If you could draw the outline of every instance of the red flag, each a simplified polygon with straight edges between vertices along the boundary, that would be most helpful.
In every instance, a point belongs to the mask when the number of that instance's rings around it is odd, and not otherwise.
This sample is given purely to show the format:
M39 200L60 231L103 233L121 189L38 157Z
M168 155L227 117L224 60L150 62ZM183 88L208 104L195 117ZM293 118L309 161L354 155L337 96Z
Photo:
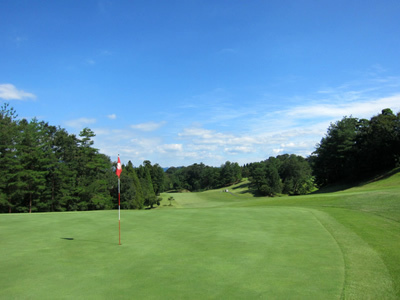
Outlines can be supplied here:
M118 160L117 165L116 174L118 177L119 178L122 171L121 163L120 158L118 155Z

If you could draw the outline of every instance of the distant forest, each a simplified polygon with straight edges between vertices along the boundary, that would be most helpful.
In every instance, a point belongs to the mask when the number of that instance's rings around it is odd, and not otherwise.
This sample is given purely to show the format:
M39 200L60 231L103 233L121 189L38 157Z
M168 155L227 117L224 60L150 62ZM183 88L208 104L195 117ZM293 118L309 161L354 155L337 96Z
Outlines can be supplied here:
M281 155L241 166L237 163L228 161L219 167L213 167L198 163L184 167L172 167L165 170L147 160L140 166L134 167L131 161L122 166L121 183L121 209L142 209L146 207L153 207L160 204L160 193L167 191L189 191L193 192L226 187L248 177L251 189L256 196L274 196L280 194L298 195L309 193L319 187L343 181L355 181L382 171L391 169L400 165L400 113L395 114L389 109L385 109L380 113L369 120L346 117L330 125L326 134L316 146L315 151L307 158L292 154ZM115 173L116 163L93 147L94 131L85 127L78 136L69 133L64 129L36 119L28 120L24 119L19 120L15 110L6 103L0 107L0 212L39 212L113 209L117 207L117 182Z

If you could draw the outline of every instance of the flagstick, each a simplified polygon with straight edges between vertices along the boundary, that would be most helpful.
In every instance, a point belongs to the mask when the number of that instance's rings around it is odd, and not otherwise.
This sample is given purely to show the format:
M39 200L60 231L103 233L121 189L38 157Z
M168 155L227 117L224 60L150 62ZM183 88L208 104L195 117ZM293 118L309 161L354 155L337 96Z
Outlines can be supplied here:
M121 234L120 217L120 179L118 176L118 209L119 225L119 245L121 245Z
M122 169L119 154L118 155L118 159L117 163L116 174L118 177L118 210L119 228L119 245L121 245L121 233L120 216L120 175L122 171Z

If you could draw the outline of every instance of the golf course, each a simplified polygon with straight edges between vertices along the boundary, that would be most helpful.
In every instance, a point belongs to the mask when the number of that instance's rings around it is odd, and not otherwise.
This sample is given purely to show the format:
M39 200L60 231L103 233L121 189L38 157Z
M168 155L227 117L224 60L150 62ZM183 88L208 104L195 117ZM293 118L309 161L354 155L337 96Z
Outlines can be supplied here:
M249 183L245 180L227 188L195 193L163 193L161 206L150 210L121 210L121 245L118 244L118 214L116 210L19 214L0 214L0 270L0 299L400 299L400 170L396 169L380 177L349 187L336 186L304 196L255 197L249 191Z

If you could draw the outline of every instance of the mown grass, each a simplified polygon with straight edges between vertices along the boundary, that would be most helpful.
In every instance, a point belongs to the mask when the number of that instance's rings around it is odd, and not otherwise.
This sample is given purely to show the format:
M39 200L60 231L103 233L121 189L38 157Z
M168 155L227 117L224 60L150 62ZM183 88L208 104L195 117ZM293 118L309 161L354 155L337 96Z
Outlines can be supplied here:
M321 191L312 195L268 198L262 197L252 197L242 191L235 193L235 188L228 188L235 194L230 196L232 200L229 205L225 199L225 204L234 207L267 207L271 208L282 207L297 207L311 210L328 217L319 219L335 239L342 250L344 259L346 263L346 282L344 288L343 297L347 299L381 298L385 299L400 298L400 174L398 169L383 176L346 189L337 188L337 192L327 192ZM202 198L204 206L211 206L222 205L220 201L215 201L218 191L211 191L203 193L196 194L197 201ZM180 207L185 207L186 203L191 201L191 194L184 197L176 197ZM242 186L248 184L244 182ZM357 244L353 243L357 240Z
M340 249L318 220L307 210L292 208L218 208L214 209L187 209L140 211L122 211L122 245L118 246L117 213L112 211L96 212L6 215L0 216L1 261L0 298L5 299L158 299L249 299L262 298L295 299L318 298L337 299L341 296L344 279L344 265Z
M166 194L160 208L154 210L121 212L122 245L118 245L118 215L116 211L22 214L0 214L0 299L243 299L400 299L400 173L393 172L389 177L335 193L322 193L304 196L268 198L254 197L248 192L247 181L228 188L228 193L217 190L200 193L180 193ZM170 196L174 197L172 208L167 200Z

